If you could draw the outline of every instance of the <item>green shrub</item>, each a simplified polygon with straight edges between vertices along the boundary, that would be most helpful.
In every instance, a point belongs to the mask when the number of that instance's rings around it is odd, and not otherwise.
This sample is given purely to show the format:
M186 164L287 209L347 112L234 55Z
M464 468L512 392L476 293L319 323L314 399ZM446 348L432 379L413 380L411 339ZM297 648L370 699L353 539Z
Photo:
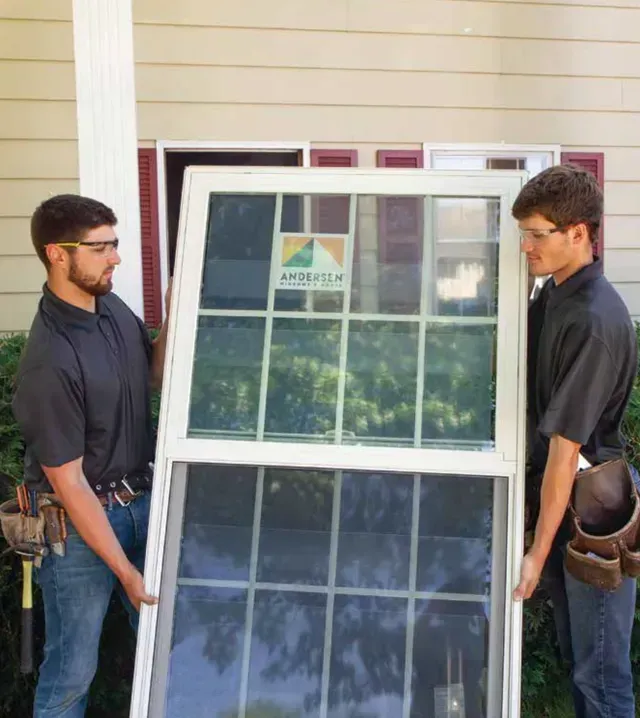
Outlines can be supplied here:
M525 605L522 690L523 718L568 718L572 713L568 701L569 690L563 668L559 660L551 610L547 597L540 591ZM127 718L133 669L135 645L125 612L115 598L107 615L101 646L99 671L93 686L88 714L92 718ZM31 715L35 676L24 677L19 674L19 633L21 570L17 561L11 559L0 562L0 645L3 651L0 666L0 718L14 718ZM10 408L13 380L20 354L24 345L24 336L17 335L0 338L0 471L15 479L21 475L23 445ZM640 466L640 376L625 419L625 432L629 440L629 456L636 466ZM43 615L36 587L35 612L36 662L41 661L43 636ZM635 676L640 677L640 611L637 610L632 652ZM0 484L0 501L14 494L13 485ZM157 417L158 398L154 396L154 413ZM0 552L5 547L0 537ZM640 325L638 325L638 340L640 345Z

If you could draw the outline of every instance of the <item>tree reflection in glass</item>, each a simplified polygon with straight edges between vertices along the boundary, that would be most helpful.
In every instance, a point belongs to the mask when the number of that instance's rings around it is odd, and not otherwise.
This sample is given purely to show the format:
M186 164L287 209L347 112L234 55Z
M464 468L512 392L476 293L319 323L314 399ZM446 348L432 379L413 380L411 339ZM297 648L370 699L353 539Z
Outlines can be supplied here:
M271 706L281 712L274 715L289 715L307 718L318 718L320 708L325 626L326 595L289 592L258 591L255 598L254 627L251 644L251 658L249 678L248 710L261 705ZM263 714L256 712L256 717Z
M412 444L415 431L418 331L418 323L364 322L351 320L349 328L346 384L344 406L344 431L356 436L358 442L366 443L370 440L385 444Z
M267 434L287 435L291 438L300 438L328 435L335 427L338 385L340 343L340 323L336 321L296 319L275 319L273 325L269 370L265 430Z
M256 437L265 323L263 318L230 318L205 316L199 318L190 405L190 434L196 434L200 431L232 432L246 434L242 438L250 439Z
M242 659L247 592L235 589L194 586L180 586L176 600L174 630L167 687L165 714L167 718L208 718L213 715L237 715L239 703Z
M386 718L390 716L402 716L404 688L406 634L407 622L407 601L403 599L363 596L337 596L335 600L329 691L329 718L350 718L354 716L373 718Z
M249 571L256 485L258 468L193 466L189 470L180 576L191 581L219 580L222 587L180 585L177 594L166 703L168 716L238 718L240 706L246 703L245 718L318 718L324 697L329 718L384 718L403 715L403 700L410 700L410 718L442 718L438 701L450 694L465 702L465 718L485 718L489 635L489 608L492 590L500 590L502 578L491 575L491 551L504 551L504 546L492 547L494 478L424 475L417 482L413 475L342 472L339 516L334 516L336 475L326 471L266 469L264 473L255 584ZM337 527L335 592L330 575L332 526ZM411 533L418 547L415 578L410 576ZM414 635L411 667L407 670L407 629ZM447 600L427 599L421 592L448 594ZM419 500L418 526L413 525L413 504ZM252 625L249 643L244 643L247 619ZM408 624L410 602L415 604L415 620ZM328 600L333 602L332 619L327 618ZM223 587L231 580L243 583ZM410 592L415 582L417 595Z
M470 442L475 445L493 444L495 437L495 397L494 386L496 331L495 325L465 326L432 325L427 325L424 373L424 395L422 409L422 438L431 445L451 441Z

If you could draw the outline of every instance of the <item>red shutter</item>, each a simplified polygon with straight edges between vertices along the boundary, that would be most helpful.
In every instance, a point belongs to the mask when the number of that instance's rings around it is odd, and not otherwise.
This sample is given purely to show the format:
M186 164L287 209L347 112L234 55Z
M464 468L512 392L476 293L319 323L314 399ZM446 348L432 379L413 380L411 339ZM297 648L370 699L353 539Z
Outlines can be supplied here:
M144 318L146 324L151 327L158 327L162 321L161 281L159 240L159 231L157 181L157 170L156 149L141 149L138 152L141 231L141 242Z
M604 153L598 152L562 152L561 157L561 163L571 163L579 166L595 175L601 188L604 190ZM602 223L600 230L598 240L594 245L594 254L602 258L604 253L604 217Z
M328 196L319 197L312 204L312 231L320 233L335 233L346 234L349 230L349 196ZM311 151L311 163L312 167L329 168L345 168L357 166L358 159L356 150L344 150L318 149Z
M386 197L378 199L378 227L380 263L387 264L420 264L422 255L423 233L423 202L421 198L404 196L402 197ZM424 167L422 150L399 150L395 151L379 150L377 154L377 166L386 168L415 169Z

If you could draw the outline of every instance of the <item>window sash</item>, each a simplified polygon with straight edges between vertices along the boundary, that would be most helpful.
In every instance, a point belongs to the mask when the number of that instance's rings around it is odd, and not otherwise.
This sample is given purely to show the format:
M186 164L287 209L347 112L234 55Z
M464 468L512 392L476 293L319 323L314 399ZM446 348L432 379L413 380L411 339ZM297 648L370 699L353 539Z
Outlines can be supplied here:
M174 513L175 507L183 507L185 495L180 496L180 482L171 480L174 466L191 462L233 464L273 467L320 468L332 470L388 471L417 474L429 467L429 473L489 476L507 480L507 525L499 528L507 533L506 587L511 586L518 571L522 549L522 521L524 474L524 436L526 312L526 266L520 254L516 228L510 216L510 208L527 176L522 171L457 172L410 170L307 170L303 173L267 168L263 170L192 168L186 174L166 360L167 369L162 401L156 462L156 478L149 529L146 577L148 590L157 595L163 582L172 582L164 564L179 546L181 526ZM204 258L209 192L254 192L310 195L335 193L337 186L342 193L379 196L498 197L501 206L498 314L496 417L496 443L493 451L470 452L432 449L234 441L194 439L187 436L191 383L199 305L200 280ZM134 715L148 716L155 650L165 639L157 608L142 607L132 707ZM503 716L517 715L519 700L521 605L514 603L507 588L501 598L505 605L504 658L501 672Z

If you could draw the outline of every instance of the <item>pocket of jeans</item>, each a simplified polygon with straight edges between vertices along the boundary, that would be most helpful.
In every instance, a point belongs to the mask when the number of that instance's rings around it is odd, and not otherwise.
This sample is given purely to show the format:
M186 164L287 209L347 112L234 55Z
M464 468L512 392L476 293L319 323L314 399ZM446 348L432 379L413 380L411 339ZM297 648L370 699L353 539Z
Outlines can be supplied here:
M579 581L590 585L601 590L614 591L622 584L622 572L620 558L607 559L591 554L585 554L576 550L571 541L567 546L567 551L565 561L566 568L569 574Z
M622 569L627 576L634 578L640 577L640 550L631 550L623 542L622 547Z

